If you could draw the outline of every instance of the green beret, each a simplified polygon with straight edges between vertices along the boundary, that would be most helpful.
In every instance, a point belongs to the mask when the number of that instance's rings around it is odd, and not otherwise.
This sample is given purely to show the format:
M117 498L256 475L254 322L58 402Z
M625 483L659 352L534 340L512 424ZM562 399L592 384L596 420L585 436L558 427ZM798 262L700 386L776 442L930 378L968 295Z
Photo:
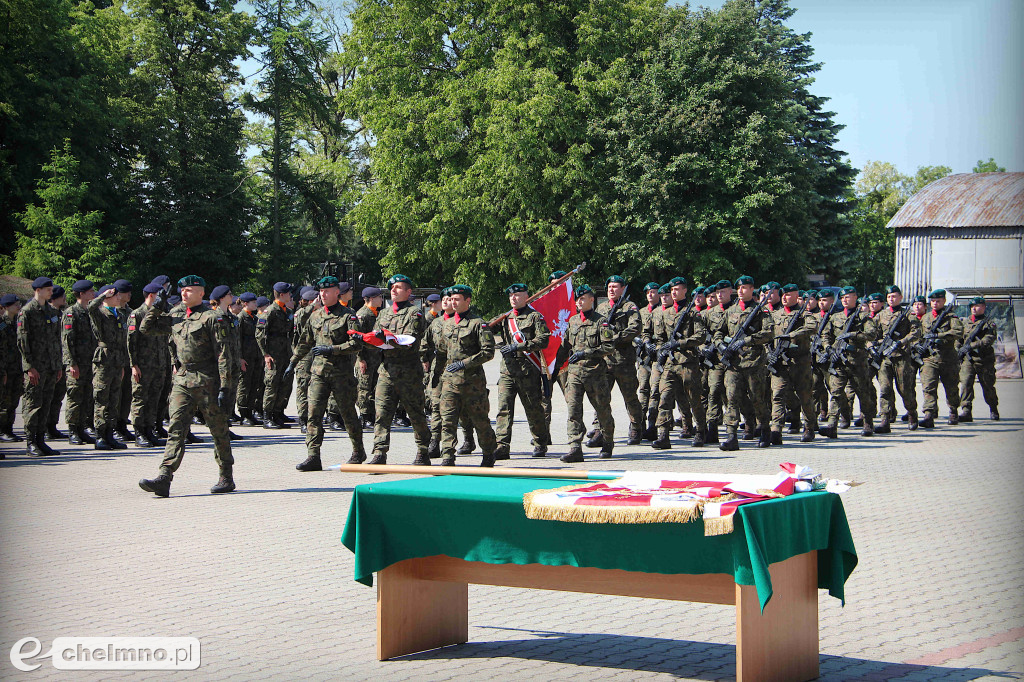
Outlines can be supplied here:
M692 291L693 295L704 295L706 290L705 287L699 286Z
M619 275L612 275L607 278L605 283L606 287L608 283L616 283L625 285L626 283L625 279Z
M922 295L918 295L913 298L913 303L926 303L926 298Z
M970 305L985 305L987 300L982 296L977 296L970 300Z
M750 276L745 275L738 277L735 281L735 286L738 287L741 285L754 285L754 279Z
M812 298L816 300L819 298L818 290L807 290L804 294L804 298Z
M682 285L680 286L688 287L688 283L685 277L677 276L670 280L669 283L670 286L677 286Z
M886 294L897 293L902 294L901 289L897 285L893 284L886 287L885 292Z
M449 286L449 295L459 294L467 298L472 297L473 291L468 285L460 284Z
M514 283L509 286L505 289L505 293L508 294L523 292L527 291L526 285L522 283Z
M946 298L946 291L943 289L936 289L931 292L928 296L929 299L942 299Z
M401 282L407 283L410 287L413 287L413 283L410 278L402 274L395 274L387 281L387 285L389 288L395 284Z
M665 284L658 288L659 294L670 294L670 291L671 287L669 284Z
M575 297L580 298L584 295L588 294L592 296L596 295L595 294L589 285L584 284L577 287L575 291Z
M331 276L325 276L318 281L317 284L318 289L322 289L334 287L339 287L339 281L337 277Z
M768 289L780 289L782 288L780 284L778 282L774 281L770 281L764 286Z
M844 286L840 291L840 295L843 296L850 294L858 294L855 288L851 286Z
M660 286L657 282L648 282L644 288L644 292L651 290L658 290Z
M871 294L866 297L866 300L870 302L875 301L880 302L885 300L882 294L877 292Z
M733 285L731 281L724 279L718 281L715 285L716 289L733 288Z
M835 292L831 289L823 289L818 291L819 298L835 298Z
M761 285L758 289L758 293L762 294L768 291L768 289L767 285Z
M204 279L197 275L189 275L179 279L177 287L182 288L189 286L200 286L206 289L206 284Z
M567 272L559 270L556 270L549 275L549 282L553 281L565 276Z
M782 293L796 292L800 291L798 286L791 283L781 287Z
M704 291L705 295L709 295L715 293L717 290L717 284L712 284L706 287L705 287Z

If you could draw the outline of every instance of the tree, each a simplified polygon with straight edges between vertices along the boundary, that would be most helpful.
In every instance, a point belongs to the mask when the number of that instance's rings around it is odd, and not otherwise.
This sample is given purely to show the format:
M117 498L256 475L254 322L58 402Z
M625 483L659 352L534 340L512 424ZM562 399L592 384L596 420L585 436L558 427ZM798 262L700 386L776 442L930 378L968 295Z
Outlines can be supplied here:
M988 161L979 160L976 165L972 170L973 173L1000 172L1006 172L1006 168L999 166L991 156Z

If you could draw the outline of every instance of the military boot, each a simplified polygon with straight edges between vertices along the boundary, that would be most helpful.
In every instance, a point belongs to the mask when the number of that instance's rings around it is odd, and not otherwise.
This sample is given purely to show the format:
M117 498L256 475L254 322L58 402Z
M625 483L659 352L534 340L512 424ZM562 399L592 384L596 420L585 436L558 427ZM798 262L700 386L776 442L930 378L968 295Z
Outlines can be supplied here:
M146 438L142 429L136 426L136 434L135 443L136 447L143 448L151 448L156 446L152 443Z
M726 440L719 445L721 451L735 451L739 450L739 441L737 435L737 431L733 428L728 428L726 436Z
M545 445L537 444L533 450L532 457L537 458L541 458L546 457L547 453L547 446Z
M201 411L197 411L193 416L192 423L196 425L205 425L206 423L205 417Z
M791 416L790 423L788 431L791 434L795 434L801 432L801 428L800 411L795 411Z
M805 425L803 431L801 442L805 443L813 441L815 438L815 429L811 428L809 425Z
M233 478L231 466L223 468L217 482L210 490L211 494L232 493L236 488Z
M783 443L781 431L770 431L770 444L774 446L775 445L783 445Z
M592 429L586 433L585 438L589 440L590 439L594 437L598 430L594 428Z
M705 436L706 428L702 429L698 427L695 432L691 444L692 447L701 447L705 445Z
M258 426L259 424L255 419L251 409L247 408L240 408L239 410L241 417L241 426Z
M160 422L158 421L154 428L154 432L156 436L160 439L166 439L169 434Z
M920 427L927 429L931 429L934 428L934 415L930 412L925 412L923 417L919 423Z
M958 415L955 408L950 410L950 413L948 419L948 425L959 425L959 420Z
M230 441L242 440L243 436L240 435L233 432L229 429L228 432L228 436Z
M709 421L707 424L707 431L705 437L706 444L711 445L719 444L719 432L718 434L719 424L715 421Z
M362 464L366 459L366 455L364 451L360 449L361 450L354 450L347 462L349 464Z
M583 462L584 460L583 454L581 446L577 444L572 446L571 447L568 453L560 457L560 461L567 463Z
M13 433L13 426L5 423L6 424L0 425L0 442L5 442L9 443L14 442L22 442L23 439Z
M277 414L278 421L283 424L287 424L289 425L295 423L296 419L286 415L283 410L279 410Z
M863 419L863 427L861 435L864 437L869 437L874 435L875 431L872 419L865 416Z
M112 441L108 440L106 429L105 427L101 427L98 431L94 444L94 450L112 450L116 449Z
M772 433L770 429L764 428L759 436L758 441L757 447L761 448L765 448L770 447L773 443Z
M128 428L128 423L125 421L118 421L116 425L113 429L114 432L122 441L127 442L135 439L135 435Z
M50 455L41 444L43 440L41 435L30 433L26 433L26 455L32 457L42 457Z
M95 444L96 440L88 431L87 429L80 425L73 428L75 433L82 444Z
M483 453L480 465L481 467L490 468L494 467L495 463L495 453L487 453Z
M169 496L169 492L172 476L165 474L161 474L153 479L143 479L139 481L140 488L157 496L165 498Z
M990 407L990 416L991 420L996 421L1000 421L1000 416L997 407Z
M304 435L308 433L308 428L306 422L302 421L304 422L300 422L300 433Z
M907 418L908 426L908 430L912 431L917 429L919 425L918 417L916 412L910 412L907 414L908 420Z
M658 428L657 439L652 442L651 447L658 450L666 450L671 448L670 433L668 426L662 426Z
M839 419L838 426L839 429L848 429L851 424L850 418L844 414L842 414Z
M906 422L908 422L910 417L910 413L908 412L909 413L904 413L901 418L901 421Z
M753 424L748 424L744 426L744 432L742 440L754 440L758 438L755 425Z
M428 458L433 459L437 459L441 457L440 446L440 442L438 437L432 437L428 446L427 452Z
M47 426L46 438L53 440L57 439L62 440L68 438L68 435L62 432L58 429L56 424L52 424Z
M887 434L891 433L891 427L889 415L885 414L886 415L882 415L879 425L875 428L874 432L878 434Z
M959 415L959 421L963 423L969 423L973 422L972 409L972 405L965 405Z
M377 452L368 463L372 465L382 465L387 464L387 455L384 453Z
M263 429L285 429L290 428L288 425L279 423L274 415L272 415L265 418L263 422Z
M158 436L155 427L151 426L147 426L144 430L144 434L148 441L155 447L164 447L166 444L166 440Z
M308 472L311 471L322 471L323 469L320 454L318 453L310 453L305 460L295 466L298 471Z
M607 459L613 456L613 442L607 442L601 449L599 455L600 459Z
M497 461L498 460L510 460L510 447L507 445L498 445L493 454L493 459Z
M362 429L367 430L371 430L371 431L375 428L375 424L373 416L369 415L363 415L361 418Z
M588 439L585 445L590 448L596 448L604 446L605 440L603 434L599 429L594 431L594 435Z
M473 430L464 428L463 430L464 438L463 444L457 449L456 454L459 455L467 455L472 453L476 447Z
M639 445L641 441L640 436L640 431L638 426L632 423L631 423L629 427L628 434L627 445Z
M431 462L426 450L421 448L417 447L417 453L412 463L413 465L422 466L430 466Z
M205 442L199 436L194 435L190 428L186 433L186 444L198 444Z
M832 439L838 439L838 431L836 423L830 423L823 427L819 430L819 434L827 438Z
M456 458L455 454L449 454L451 455L444 456L441 462L441 466L456 466Z
M863 415L859 415L853 422L853 426L857 427L858 428L863 427L864 423L864 417Z

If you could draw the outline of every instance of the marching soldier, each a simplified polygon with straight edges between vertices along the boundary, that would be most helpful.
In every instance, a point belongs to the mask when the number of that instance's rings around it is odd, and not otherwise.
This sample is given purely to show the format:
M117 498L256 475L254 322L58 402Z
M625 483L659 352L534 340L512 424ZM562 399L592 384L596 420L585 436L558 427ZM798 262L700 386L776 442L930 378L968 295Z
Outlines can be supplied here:
M819 423L826 422L830 396L825 368L821 366L812 357L812 366L814 370L814 380L815 384L814 393ZM824 319L835 304L835 297L833 291L829 289L822 289L817 294L818 310L815 322L819 327Z
M653 323L655 311L661 309L660 297L658 291L660 287L657 282L649 282L643 289L648 304L640 309L641 326L640 339L641 345L638 360L637 376L639 385L638 397L646 422L642 435L642 440L652 440L656 439L656 434L648 433L646 425L656 421L657 405L651 402L652 392L656 392L656 387L651 386L652 367L657 360L648 352L647 343L652 342L654 332Z
M657 438L651 445L656 449L669 449L671 445L669 436L673 421L673 411L677 396L681 396L687 408L696 419L696 431L691 442L694 447L704 446L706 427L705 410L701 394L701 376L697 350L706 341L707 331L703 319L694 307L680 325L679 317L686 311L687 281L682 277L677 277L669 282L673 305L664 310L658 321L655 336L659 343L658 365L663 367L659 387L660 400L657 424Z
M46 438L53 439L61 439L68 438L67 434L59 431L58 426L60 414L60 409L67 392L67 371L66 366L55 386L54 396L51 402L50 411L47 419ZM65 289L60 286L54 286L50 304L61 316L67 307Z
M294 365L308 355L313 358L311 366L308 393L309 407L306 438L307 458L295 467L300 471L322 471L321 449L324 435L323 417L328 407L329 398L333 396L352 445L352 453L347 463L358 464L366 460L361 424L355 409L356 383L354 372L354 360L362 344L361 338L349 333L358 331L355 312L347 306L352 297L351 285L332 276L325 276L318 281L319 295L323 305L314 309L303 326L300 338L289 364Z
M803 442L813 441L818 428L816 407L813 400L813 373L810 356L810 344L817 327L814 315L798 308L798 287L794 284L787 284L782 289L781 307L773 313L773 333L776 344L788 339L790 343L782 362L777 365L776 372L771 377L772 404L771 445L782 445L782 428L785 423L791 395L795 394L804 416ZM801 319L794 322L794 318L799 315Z
M295 365L294 371L295 381L297 418L300 426L300 432L306 435L308 426L308 390L311 379L310 369L315 357L309 354L304 354ZM299 305L293 315L293 323L292 338L293 342L292 353L293 358L297 355L298 345L306 324L314 311L313 303L318 297L317 291L312 287L304 287L300 293Z
M600 458L611 458L614 442L614 421L610 405L610 391L608 387L608 366L604 358L614 352L615 333L602 316L594 310L595 295L589 286L581 285L575 291L576 303L579 314L571 317L559 351L558 368L567 358L566 400L569 413L567 428L570 451L559 459L564 462L582 462L583 458L581 443L585 434L583 419L583 398L585 393L595 410L604 440L600 454Z
M96 297L93 283L88 280L78 280L71 286L77 302L68 308L63 315L61 344L64 365L67 372L67 399L65 417L69 430L69 443L74 445L95 444L95 440L88 431L93 419L93 384L92 361L97 345L89 314L86 305Z
M163 378L170 361L165 339L143 334L141 330L141 323L155 302L157 295L163 288L152 282L143 288L145 299L143 304L131 312L127 321L127 350L132 379L132 418L136 436L136 446L142 448L159 447L166 444L157 437L155 429L158 418L160 400L163 387Z
M381 350L366 344L359 352L358 400L357 405L363 428L374 428L374 397L381 359ZM362 290L363 304L357 312L358 330L365 333L373 331L375 323L383 304L382 291L376 287L367 287Z
M650 360L650 376L649 380L651 393L648 402L647 422L651 425L649 429L645 427L644 437L653 442L657 439L657 420L659 412L660 398L660 385L663 368L657 361L659 349L658 340L656 334L661 327L661 319L672 305L671 290L671 285L667 283L657 288L659 302L652 312L650 326L642 329L641 336L647 355Z
M707 426L705 440L706 444L719 444L718 427L724 423L725 381L725 366L717 362L714 367L708 368L708 391L706 413ZM734 305L733 294L733 285L731 281L722 279L715 284L715 295L716 305L707 309L705 316L705 325L712 337L709 342L714 343L714 330L723 325L728 309Z
M243 437L230 431L230 422L231 410L236 400L239 382L247 364L241 357L241 333L239 329L239 322L229 309L230 303L234 298L233 294L227 285L219 285L213 289L210 295L209 302L214 311L220 313L221 321L225 328L231 359L227 374L227 382L224 386L227 390L227 406L225 410L229 425L228 433L230 440L239 440Z
M635 366L635 349L632 341L641 333L641 321L638 307L630 300L618 301L626 292L626 283L624 278L618 275L612 275L606 279L607 300L597 307L597 314L607 317L613 308L618 304L610 325L614 335L614 352L605 357L608 368L609 393L616 384L623 398L630 421L627 444L636 445L640 443L641 433L645 425L644 414L638 398L638 384ZM588 447L600 447L603 442L603 436L599 427L588 443Z
M551 401L556 384L561 390L565 398L566 391L567 372L560 372L556 366L554 375L551 380L552 384L548 393L542 393L542 405L549 433L550 433L550 427L552 410ZM552 272L549 276L548 280L549 284L566 275L565 271L558 270Z
M264 369L263 423L265 429L283 429L290 428L283 413L289 392L286 383L291 382L291 376L286 376L285 369L291 353L292 314L288 306L291 302L291 285L284 282L277 282L274 286L274 301L259 315L256 328L256 339L263 357Z
M467 414L480 438L482 453L481 467L492 467L495 461L496 439L489 420L487 390L483 364L493 357L495 344L493 334L484 321L471 308L472 289L466 285L454 285L448 289L455 313L442 324L443 345L448 363L441 378L440 406L442 427L442 465L455 465L455 448L460 417L463 413ZM429 464L429 458L414 463Z
M239 297L239 301L244 307L238 315L241 357L244 369L239 383L237 401L238 410L242 426L256 426L260 424L254 413L262 411L262 403L256 400L258 386L262 385L264 364L261 351L256 340L256 330L258 319L257 297L252 292L244 292Z
M909 350L920 338L920 327L912 319L912 314L908 314L896 325L903 311L902 300L902 292L898 286L891 285L886 288L886 298L888 306L880 311L876 317L880 338L887 336L891 331L898 344L896 350L888 357L884 359L878 371L880 423L874 432L883 434L891 432L891 423L896 412L893 383L901 398L908 415L908 430L915 430L918 426L916 390L916 370L909 356Z
M832 315L822 334L824 343L830 350L830 354L835 352L834 345L848 340L852 347L846 362L833 362L828 378L828 386L833 399L830 403L827 426L820 431L829 438L837 438L837 426L840 412L848 414L852 411L846 392L847 386L852 384L855 394L861 405L864 418L862 436L870 436L874 434L873 420L876 415L876 395L872 387L866 347L878 337L876 322L865 312L858 310L856 289L848 286L841 289L841 301L844 309Z
M972 408L975 376L981 384L984 400L989 406L992 420L999 421L998 400L995 386L996 380L994 344L998 336L995 322L985 316L986 304L984 297L978 296L971 300L971 315L964 323L964 343L967 348L963 355L960 366L961 403L962 411L958 420L965 422L973 422Z
M98 347L93 357L94 421L97 434L95 449L100 450L126 449L127 445L116 437L115 432L118 428L123 380L129 362L127 346L127 319L122 310L122 305L131 295L131 283L126 280L117 280L114 284L103 287L97 296L87 306Z
M501 332L504 343L500 349L502 356L499 384L495 460L509 459L515 399L517 394L523 406L532 436L533 457L542 457L546 455L550 439L549 427L544 415L542 404L542 371L526 354L533 354L542 365L546 362L543 353L548 344L550 334L543 316L527 304L528 292L525 284L518 283L508 286L506 290L512 310L502 323Z
M22 438L12 433L16 407L23 393L23 380L22 361L18 346L16 321L21 308L21 301L16 295L8 293L0 297L0 442L22 442Z
M956 349L963 338L963 326L961 320L950 310L937 325L939 318L946 303L946 292L942 289L932 290L929 296L930 312L923 315L922 322L922 339L935 343L935 354L925 358L921 373L924 418L919 422L922 428L933 428L938 412L937 401L938 383L942 383L949 411L948 423L955 426L959 421L957 411L960 403L959 386L959 366Z
M53 282L49 277L40 277L33 281L33 298L21 309L17 319L17 346L20 353L25 380L22 407L26 433L26 454L30 456L43 456L61 454L45 443L44 437L47 419L54 389L59 377L62 373L59 329L60 315L48 303L52 296Z

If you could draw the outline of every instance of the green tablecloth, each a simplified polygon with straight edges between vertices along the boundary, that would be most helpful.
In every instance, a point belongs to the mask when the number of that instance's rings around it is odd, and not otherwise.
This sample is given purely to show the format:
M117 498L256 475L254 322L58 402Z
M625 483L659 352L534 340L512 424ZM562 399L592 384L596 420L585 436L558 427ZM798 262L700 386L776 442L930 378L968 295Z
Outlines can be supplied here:
M490 563L565 565L668 574L728 573L738 585L756 585L762 610L773 593L768 565L811 550L818 550L818 586L844 602L844 584L858 562L840 496L828 493L808 493L740 506L737 511L733 534L705 537L702 522L650 524L590 524L526 519L522 499L525 492L569 485L567 479L549 479L443 476L358 485L355 490L341 542L355 553L355 580L372 586L374 572L405 559L439 555Z

